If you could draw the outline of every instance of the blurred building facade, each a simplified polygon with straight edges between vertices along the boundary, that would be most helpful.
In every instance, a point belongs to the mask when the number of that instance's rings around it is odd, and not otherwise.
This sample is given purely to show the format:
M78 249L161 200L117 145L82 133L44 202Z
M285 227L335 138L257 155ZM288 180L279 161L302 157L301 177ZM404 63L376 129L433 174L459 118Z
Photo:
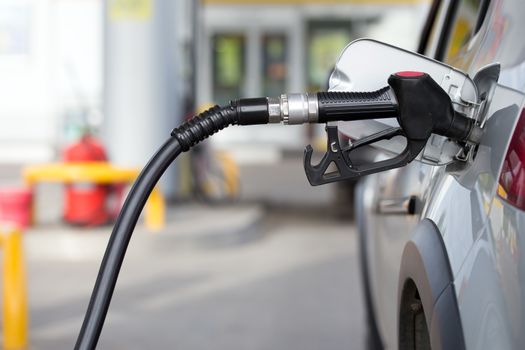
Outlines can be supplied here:
M409 48L414 48L419 29L425 18L429 0L202 0L198 2L190 0L1 0L0 5L0 77L0 162L22 163L53 160L59 156L61 147L79 136L87 124L96 130L108 131L108 119L117 117L109 115L107 107L114 95L107 93L109 62L108 55L115 55L126 61L126 52L107 52L123 43L117 36L131 27L143 25L147 33L159 37L152 47L160 53L165 49L173 52L153 73L137 72L136 84L147 74L162 76L164 70L177 81L170 87L170 96L163 102L180 105L164 112L175 125L179 117L171 114L184 112L183 103L196 106L206 103L223 103L232 98L263 95L273 96L285 92L313 91L325 89L331 69L342 48L355 38L370 36ZM220 147L249 143L271 147L297 148L303 146L309 137L304 128L254 128L241 130L232 128L214 138L214 144ZM137 11L150 8L149 17L124 19L107 9L110 4L121 6L138 6ZM173 24L160 29L143 21L166 21L166 16L159 17L159 11L173 12L169 17ZM148 115L152 122L156 120L154 115ZM107 141L111 150L112 136ZM135 99L128 103L141 103Z

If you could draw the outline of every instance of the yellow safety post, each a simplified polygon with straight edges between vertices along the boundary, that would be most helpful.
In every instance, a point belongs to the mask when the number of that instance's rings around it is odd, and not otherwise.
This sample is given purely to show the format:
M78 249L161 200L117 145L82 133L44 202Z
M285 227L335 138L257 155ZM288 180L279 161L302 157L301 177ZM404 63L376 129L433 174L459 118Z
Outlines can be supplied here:
M165 220L165 202L163 197L158 187L155 187L152 191L147 202L146 208L145 223L146 227L153 231L158 231L164 228Z
M238 195L239 189L239 168L237 164L233 158L226 152L218 152L217 157L221 164L224 175L225 184L226 186L227 192L230 198L234 198Z
M22 236L20 230L11 227L7 229L0 227L0 245L3 249L3 346L4 350L15 350L26 349L28 344L28 313L25 268L23 255Z

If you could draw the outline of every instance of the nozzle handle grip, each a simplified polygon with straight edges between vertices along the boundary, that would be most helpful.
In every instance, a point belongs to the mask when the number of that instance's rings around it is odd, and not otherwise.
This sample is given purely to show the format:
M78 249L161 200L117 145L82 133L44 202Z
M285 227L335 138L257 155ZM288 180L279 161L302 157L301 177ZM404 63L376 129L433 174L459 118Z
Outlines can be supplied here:
M397 118L398 106L394 91L388 86L376 91L368 92L321 92L317 93L318 104L319 122L323 123L335 121L348 121L368 119L389 118Z
M428 74L419 72L399 72L389 77L388 82L394 92L398 102L399 108L398 122L409 140L427 140L430 136L433 133L456 140L462 141L467 140L474 126L474 120L454 110L451 99L447 92Z

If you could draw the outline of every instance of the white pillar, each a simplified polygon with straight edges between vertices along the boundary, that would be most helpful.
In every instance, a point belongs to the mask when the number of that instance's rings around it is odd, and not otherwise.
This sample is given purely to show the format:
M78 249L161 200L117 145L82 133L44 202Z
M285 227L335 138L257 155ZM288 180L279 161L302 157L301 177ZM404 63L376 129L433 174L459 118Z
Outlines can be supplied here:
M143 167L152 154L169 136L171 129L179 124L182 113L177 79L181 79L180 69L181 63L178 47L178 38L176 34L176 19L175 2L171 0L110 0L105 2L104 101L105 118L104 136L111 161L118 165L126 166ZM175 170L173 164L170 171L165 174L161 182L162 190L167 196L175 195L176 185Z

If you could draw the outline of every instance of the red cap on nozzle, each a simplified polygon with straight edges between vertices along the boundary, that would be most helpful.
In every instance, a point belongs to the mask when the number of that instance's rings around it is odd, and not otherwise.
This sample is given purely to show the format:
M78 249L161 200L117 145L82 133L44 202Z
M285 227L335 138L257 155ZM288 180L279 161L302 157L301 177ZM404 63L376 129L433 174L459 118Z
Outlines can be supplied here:
M424 75L426 73L415 71L403 71L395 73L396 76L401 77L420 77Z

